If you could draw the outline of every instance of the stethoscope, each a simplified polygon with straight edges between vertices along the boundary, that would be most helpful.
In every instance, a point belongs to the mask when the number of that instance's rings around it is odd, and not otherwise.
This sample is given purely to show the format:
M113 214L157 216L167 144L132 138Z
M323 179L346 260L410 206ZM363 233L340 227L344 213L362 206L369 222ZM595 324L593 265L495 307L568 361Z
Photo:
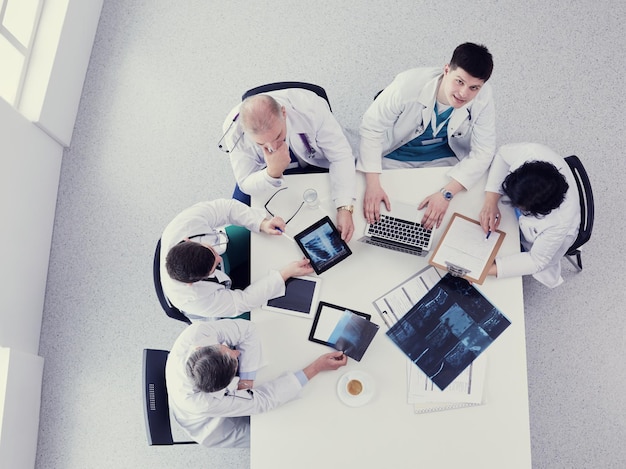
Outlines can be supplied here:
M310 143L308 138L306 134L302 133L298 134L306 150L306 153L308 158L312 158L315 156L316 152L315 150Z
M238 391L244 391L242 390L234 390L236 391L232 392L230 390L226 390L225 397L231 397L238 398L246 400L252 400L253 398L253 390L251 389L245 389L246 395L240 395L239 396Z
M434 111L431 117L431 128L433 129L433 133L434 139L438 135L440 131L443 126L451 117L451 115L438 126L436 124L436 104ZM421 124L416 128L415 133L418 134L423 133L425 129L423 124ZM471 109L467 108L468 118L470 122L472 120ZM462 133L458 131L451 135L453 137L461 137Z
M241 132L241 133L230 149L226 148L223 142L224 142L225 138L237 121L239 117L239 112L234 117L222 136L219 140L217 145L220 150L226 153L230 153L236 147L239 142L243 137L245 132ZM306 134L302 133L297 134L300 138L305 148L307 157L312 158L315 156L316 152L312 146Z
M212 233L206 233L189 236L185 239L181 240L178 244L185 242L187 240L191 240L197 238L201 238L205 236L213 236L216 238L216 242L212 242L211 245L221 256L226 250L221 248L228 245L229 241L228 235L225 230L221 229L217 229Z

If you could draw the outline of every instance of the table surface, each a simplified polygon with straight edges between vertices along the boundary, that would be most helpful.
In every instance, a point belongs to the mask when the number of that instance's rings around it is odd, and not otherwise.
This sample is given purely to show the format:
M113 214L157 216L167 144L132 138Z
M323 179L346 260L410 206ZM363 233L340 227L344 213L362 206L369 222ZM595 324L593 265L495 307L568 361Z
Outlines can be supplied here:
M426 266L430 255L420 257L392 251L358 242L366 225L361 210L365 184L362 174L357 173L358 198L354 214L355 234L349 244L353 254L321 275L320 300L371 314L380 329L361 361L349 360L347 365L339 370L320 373L306 385L298 399L268 413L251 416L251 468L390 468L527 468L531 467L530 440L522 285L521 278L497 279L490 277L477 288L513 322L480 357L487 362L483 405L417 415L407 401L407 359L385 334L387 329L371 302ZM301 369L330 348L307 340L313 320L257 309L251 313L262 335L265 366L258 372L257 381L272 379L286 371ZM389 198L416 205L427 195L439 190L445 182L448 168L424 168L385 171L380 178ZM320 207L314 210L304 206L287 226L287 233L295 234L327 214L335 222L335 210L330 199L329 180L326 174L288 176L288 190L300 195L307 187L314 187L322 197ZM303 256L298 246L291 240L252 234L252 280ZM376 387L375 397L363 407L349 407L339 400L336 383L345 372L363 370L373 377ZM484 179L472 190L458 194L453 200L441 228L434 235L437 242L451 216L456 211L477 220L484 197ZM518 227L512 210L503 205L500 229L507 233L500 254L512 253L519 249ZM253 199L253 206L263 206L266 200Z

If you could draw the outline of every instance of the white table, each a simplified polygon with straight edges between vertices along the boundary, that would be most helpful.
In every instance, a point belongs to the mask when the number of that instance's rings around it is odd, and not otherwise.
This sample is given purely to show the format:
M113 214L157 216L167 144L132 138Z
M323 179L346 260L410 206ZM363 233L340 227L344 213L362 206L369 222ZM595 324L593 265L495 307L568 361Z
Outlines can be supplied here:
M407 401L407 359L385 334L387 329L372 304L374 300L427 265L428 258L399 253L358 242L365 225L362 213L363 176L358 174L358 198L354 213L355 233L349 245L354 254L322 275L320 300L368 313L381 328L360 363L350 359L347 366L336 371L320 373L305 387L300 398L268 413L253 416L251 422L251 469L358 468L446 468L516 469L531 467L528 400L522 287L521 278L503 279L488 278L479 288L513 323L484 353L487 358L484 405L427 414L415 414ZM308 341L311 320L258 309L252 312L252 320L257 323L262 335L266 366L259 373L257 381L269 380L287 370L301 369L330 348ZM446 168L386 171L382 175L382 183L390 197L417 205L424 195L438 191L446 180ZM252 235L252 280L265 275L268 269L280 267L302 255L296 244L287 240L261 235ZM319 209L304 208L287 226L287 233L295 234L325 214L335 221L335 211L329 198L328 175L289 176L287 185L298 194L308 187L315 187L323 199ZM338 379L348 370L364 370L374 378L377 388L375 397L364 407L347 407L337 396ZM484 181L473 190L456 195L436 238L435 243L455 210L477 220L483 200ZM518 228L511 209L502 206L503 217L500 227L507 234L500 253L512 253L519 249ZM265 201L258 198L252 205L262 207Z

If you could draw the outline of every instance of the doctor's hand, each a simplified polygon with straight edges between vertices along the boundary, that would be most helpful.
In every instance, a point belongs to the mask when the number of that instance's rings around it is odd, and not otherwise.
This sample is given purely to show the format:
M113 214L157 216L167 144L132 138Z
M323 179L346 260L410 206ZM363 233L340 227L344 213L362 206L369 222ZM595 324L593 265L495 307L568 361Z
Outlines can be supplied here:
M501 218L501 214L498 206L498 202L501 196L497 193L489 192L485 192L485 200L479 216L480 223L483 230L486 234L490 230L496 230L499 226Z
M354 230L354 226L352 214L349 210L337 210L337 227L341 235L341 239L345 241L345 242L349 242L353 234Z
M285 142L284 142L277 148L268 149L264 145L262 148L267 166L266 168L268 175L274 178L278 178L282 177L283 173L287 168L291 161L289 151L289 145Z
M261 222L260 229L261 232L272 235L279 235L286 230L286 224L281 217L274 217L271 219L266 219Z
M444 198L443 194L437 192L430 195L423 200L418 207L419 210L425 209L424 215L420 223L427 229L432 229L435 227L439 228L447 210L450 204L450 202Z
M240 390L245 389L249 389L253 388L254 381L252 380L239 380L238 387L236 388Z
M380 174L376 173L366 173L366 188L364 198L363 208L364 216L368 223L374 223L380 220L380 205L383 201L388 212L391 210L391 205L387 195L380 183Z
M284 281L292 277L308 275L314 272L313 268L311 267L309 259L304 258L304 259L297 261L291 263L281 269L280 273Z
M336 351L325 354L321 356L303 370L303 371L309 380L322 371L336 370L341 367L345 366L347 362L347 357L342 351Z

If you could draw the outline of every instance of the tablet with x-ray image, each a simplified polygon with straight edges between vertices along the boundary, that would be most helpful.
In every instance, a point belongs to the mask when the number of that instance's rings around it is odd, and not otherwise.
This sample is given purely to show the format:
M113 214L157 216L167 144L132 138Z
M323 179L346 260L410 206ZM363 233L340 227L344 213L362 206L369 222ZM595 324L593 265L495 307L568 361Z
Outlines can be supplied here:
M326 216L296 235L294 239L310 262L315 272L320 274L334 266L353 253L346 243L342 240L339 232L328 216Z
M320 301L308 340L332 347L344 353L359 362L379 329L378 325L370 321L371 315L348 309L322 301Z

